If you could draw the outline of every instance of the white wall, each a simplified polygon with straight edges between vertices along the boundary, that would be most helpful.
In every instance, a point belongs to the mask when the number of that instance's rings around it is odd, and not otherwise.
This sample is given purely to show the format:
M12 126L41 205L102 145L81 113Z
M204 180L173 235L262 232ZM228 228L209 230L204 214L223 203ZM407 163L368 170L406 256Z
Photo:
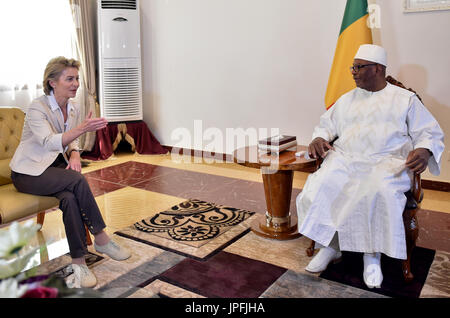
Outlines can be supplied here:
M197 149L206 149L209 141L194 142L194 120L202 120L202 131L215 127L221 130L225 139L226 128L261 129L279 128L282 133L296 135L300 143L308 145L314 127L324 110L324 96L346 1L328 0L305 1L301 0L141 0L144 83L144 119L157 138L165 145L180 145L179 139L172 139L172 133L185 127L193 139L185 139L181 146ZM389 73L419 92L427 106L439 121L447 136L450 136L450 87L448 83L450 39L445 30L450 30L450 11L406 14L402 12L403 0L378 0L381 7L381 43L389 52ZM425 174L426 179L450 181L449 151L443 158L443 172L439 178ZM212 150L231 153L233 144L224 139L224 148Z
M426 172L422 178L450 182L450 57L450 10L410 13L404 13L402 9L403 1L379 0L377 2L381 8L381 43L389 52L389 65L388 72L409 87L417 91L426 106L438 121L446 136L446 148L442 160L442 168L441 175L437 177Z

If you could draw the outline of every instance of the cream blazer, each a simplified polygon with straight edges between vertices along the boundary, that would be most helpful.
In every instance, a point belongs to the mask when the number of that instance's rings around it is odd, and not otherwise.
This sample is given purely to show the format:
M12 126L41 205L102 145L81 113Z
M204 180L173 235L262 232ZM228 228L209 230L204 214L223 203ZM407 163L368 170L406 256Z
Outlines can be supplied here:
M39 176L52 164L61 152L68 163L68 155L73 150L79 150L78 139L75 140L66 147L62 147L62 136L64 132L64 120L61 112L53 96L47 96L45 95L34 100L29 107L26 114L24 124L21 140L10 163L10 167L12 171L33 176ZM71 102L69 102L68 109L67 127L66 132L77 126L79 122L79 109Z

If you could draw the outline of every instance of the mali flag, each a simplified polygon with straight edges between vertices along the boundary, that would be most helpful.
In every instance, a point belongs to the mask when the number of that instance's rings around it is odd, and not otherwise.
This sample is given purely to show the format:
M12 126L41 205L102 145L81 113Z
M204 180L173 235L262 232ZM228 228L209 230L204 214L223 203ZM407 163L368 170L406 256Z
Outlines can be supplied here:
M336 101L342 95L356 87L349 68L353 63L354 57L358 49L361 44L372 44L372 35L371 30L367 24L368 15L367 10L368 7L367 0L347 0L344 16L339 36L331 71L330 74L325 99L326 108L329 109Z

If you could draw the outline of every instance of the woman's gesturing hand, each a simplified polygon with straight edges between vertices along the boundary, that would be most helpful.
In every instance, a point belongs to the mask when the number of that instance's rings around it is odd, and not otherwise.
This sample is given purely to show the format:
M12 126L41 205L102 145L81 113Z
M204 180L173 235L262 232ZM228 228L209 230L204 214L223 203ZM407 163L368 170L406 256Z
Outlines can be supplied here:
M81 123L81 127L84 132L94 132L101 129L105 128L107 126L108 122L105 118L92 118L92 112L91 110L85 120Z

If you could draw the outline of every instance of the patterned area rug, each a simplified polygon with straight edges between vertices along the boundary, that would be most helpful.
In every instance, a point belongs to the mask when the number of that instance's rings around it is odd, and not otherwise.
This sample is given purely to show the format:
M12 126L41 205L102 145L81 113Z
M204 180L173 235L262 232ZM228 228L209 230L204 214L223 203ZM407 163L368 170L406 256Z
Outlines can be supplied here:
M62 278L66 278L73 274L73 270L71 264L72 260L69 253L68 253L57 258L42 264L37 267L31 269L26 272L33 276L49 275ZM85 257L86 265L89 267L99 266L98 265L105 261L104 257L97 254L89 251Z
M184 255L202 259L225 247L249 231L249 225L256 213L244 210L216 204L194 199L190 199L148 218L142 220L114 234L161 248Z
M200 247L208 242L208 241L217 237L254 214L254 212L249 212L244 210L218 205L199 200L191 199L177 205L150 218L141 221L134 224L135 228L143 232L150 233L164 238L169 239L195 247Z
M428 249L419 247L415 247L412 253L411 264L411 271L414 275L414 279L410 283L405 283L402 272L402 261L388 257L382 253L381 262L381 266L383 274L383 281L380 288L369 289L365 284L363 278L363 261L361 253L343 252L342 261L335 264L330 264L326 270L319 276L323 278L351 286L381 294L386 296L400 298L418 298L424 285L435 256L435 251Z
M341 282L306 272L304 268L311 259L304 254L309 242L304 236L290 241L280 241L264 239L247 230L234 232L235 237L227 236L240 227L254 217L254 215L198 249L180 243L179 246L201 251L211 244L217 249L206 258L198 258L177 250L166 248L137 239L116 235L112 235L115 241L132 252L132 256L124 261L117 261L97 255L91 246L87 261L98 280L96 288L105 298L201 298L205 297L230 299L255 297L283 299L306 298L386 298L386 294L381 294L375 290L368 290L361 285L357 286L351 281ZM439 251L432 255L427 253L431 250L419 250L413 261L414 274L424 282L419 297L443 297L450 298L450 291L448 285L450 253ZM71 280L70 256L66 254L41 265L37 269L37 275L53 274ZM354 273L353 277L360 276L362 264L348 258L337 265L346 265L345 271L339 272ZM402 286L392 286L391 295L397 298L415 298L419 295L402 294ZM383 260L385 283L389 282L391 274L397 271L392 265ZM218 244L214 244L214 240L220 240L225 238L229 239ZM402 276L394 275L394 279L400 280ZM164 239L152 234L155 239ZM134 231L150 235L135 229Z

